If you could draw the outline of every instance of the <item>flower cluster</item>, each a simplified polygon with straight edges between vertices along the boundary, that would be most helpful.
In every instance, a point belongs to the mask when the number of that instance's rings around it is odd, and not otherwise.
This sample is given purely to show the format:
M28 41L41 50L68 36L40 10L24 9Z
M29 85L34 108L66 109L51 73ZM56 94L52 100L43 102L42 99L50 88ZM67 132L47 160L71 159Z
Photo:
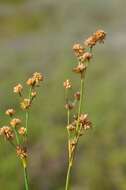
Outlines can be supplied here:
M63 84L65 91L66 96L65 99L65 107L67 111L67 123L68 141L68 153L69 161L68 174L66 175L69 175L69 171L72 165L75 154L75 151L79 141L80 137L85 134L88 129L92 128L92 123L89 118L87 114L83 113L82 110L84 91L84 82L85 76L90 60L93 58L92 49L98 42L100 43L104 42L105 36L106 38L106 33L102 30L97 30L93 35L86 39L82 45L78 43L73 45L73 50L78 61L77 67L76 65L73 69L75 73L79 74L80 78L80 89L75 92L72 99L69 97L69 95L68 91L70 91L72 86L73 86L69 79L66 80ZM74 108L76 108L75 113L77 113L73 118L71 122L71 114L73 114L70 110ZM68 189L68 182L66 179L66 189ZM77 107L75 106L78 105Z
M4 126L0 128L0 136L4 136L3 137L12 144L16 151L17 156L20 158L24 167L24 162L26 168L26 163L27 157L28 155L26 146L27 140L28 114L28 110L31 106L33 101L37 95L36 88L40 86L40 82L43 81L43 76L41 73L35 72L26 82L26 84L29 90L28 97L24 98L24 92L23 94L24 88L19 82L13 89L13 92L19 95L21 99L20 104L21 109L25 110L26 111L26 115L25 122L24 124L21 119L17 117L15 117L16 113L16 111L12 108L10 108L5 111L5 115L9 116L9 121L7 126Z
M102 43L104 43L104 41L106 37L106 32L105 32L102 30L98 30L94 33L88 38L84 41L84 45L87 47L91 48L96 45L97 42Z
M33 99L36 97L37 93L35 90L35 87L39 87L41 80L42 82L44 78L42 74L37 72L35 72L26 82L26 84L30 87L29 94L28 98L23 98L23 99L20 103L21 108L24 110L26 110L30 108L32 103ZM23 92L22 94L23 88L24 87L20 84L18 84L13 88L13 92L19 94L22 98L23 96Z

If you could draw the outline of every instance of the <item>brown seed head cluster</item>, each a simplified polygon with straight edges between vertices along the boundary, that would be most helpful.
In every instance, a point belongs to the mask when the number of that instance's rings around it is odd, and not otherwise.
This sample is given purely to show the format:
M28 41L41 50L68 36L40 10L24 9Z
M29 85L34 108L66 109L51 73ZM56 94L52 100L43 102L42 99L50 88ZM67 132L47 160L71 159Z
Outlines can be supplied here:
M74 94L74 98L79 101L80 99L80 92L79 91Z
M91 48L96 45L97 42L102 43L104 43L104 39L106 38L106 33L102 30L98 30L94 33L93 34L93 35L86 39L84 43L85 46Z
M73 71L76 73L84 74L83 73L85 70L86 72L87 65L83 64L84 63L79 63L74 69L73 67Z
M20 83L18 84L13 88L13 92L18 94L21 95L23 88L23 87Z
M31 97L34 98L36 97L37 93L38 92L34 91L32 92L31 93Z
M21 159L27 159L27 155L28 156L26 147L17 146L16 150L17 156Z
M106 36L106 33L102 30L97 30L95 33L84 41L84 45L82 46L83 45L79 44L78 43L73 45L73 49L75 54L79 61L78 65L72 70L76 73L80 73L82 77L83 72L86 70L87 66L87 64L85 64L85 63L90 61L92 58L93 57L91 52L87 52L89 51L85 49L89 48L92 49L92 47L96 45L97 42L101 43L102 41L103 43Z
M29 109L31 105L31 100L29 99L24 99L20 104L22 109L25 110L25 109Z
M88 117L88 114L81 114L79 118L79 123L81 127L82 125L83 129L85 129L86 130L91 128L92 126L92 124Z
M64 81L63 85L65 89L70 89L72 86L71 82L68 78L66 81Z
M65 109L68 110L72 110L74 108L74 104L71 102L69 102L65 104Z
M85 52L84 47L79 44L74 44L73 47L73 49L75 53L76 57L81 58L79 57L83 56L84 52Z
M2 126L4 127L0 128L0 136L4 136L7 140L13 140L14 136L13 130L8 126Z
M6 110L5 114L11 117L14 115L15 115L15 110L11 108L11 109Z
M23 136L26 134L26 128L22 127L20 129L19 127L18 133Z
M33 87L38 86L39 86L39 82L42 81L43 81L44 78L42 74L37 72L33 73L32 77L28 79L26 83L28 83L26 84Z
M19 118L15 118L10 121L10 125L13 127L16 127L20 125L21 124L21 120Z

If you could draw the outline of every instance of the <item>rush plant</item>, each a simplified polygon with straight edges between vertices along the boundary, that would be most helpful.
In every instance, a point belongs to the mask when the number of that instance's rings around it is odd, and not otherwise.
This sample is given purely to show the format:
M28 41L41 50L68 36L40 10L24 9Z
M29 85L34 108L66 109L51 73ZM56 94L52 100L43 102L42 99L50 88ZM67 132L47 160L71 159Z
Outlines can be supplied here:
M11 108L7 109L5 112L6 115L9 116L9 123L6 125L0 128L0 136L3 136L5 140L9 142L12 146L15 152L21 163L23 170L24 174L24 178L25 190L29 190L28 174L27 170L28 164L28 153L27 149L28 133L29 129L28 125L29 115L29 111L32 105L33 101L37 95L37 93L36 91L39 86L41 81L43 81L43 77L41 73L36 72L32 75L33 76L26 81L26 82L28 89L28 97L24 97L23 88L23 87L20 83L15 86L14 85L13 91L14 93L19 95L20 99L20 107L25 114L25 123L23 123L21 119L17 117L16 118L16 113L15 109Z
M86 134L86 131L91 128L92 128L92 123L89 118L87 113L84 113L82 108L84 97L84 87L85 77L90 60L93 58L93 48L98 42L100 43L104 43L104 40L106 36L106 33L102 30L97 30L97 31L84 41L83 45L82 45L78 43L73 45L73 50L77 59L78 65L73 68L73 72L77 74L78 74L78 78L80 85L79 90L74 94L73 95L73 100L70 99L69 92L73 86L70 80L68 79L63 83L64 89L65 87L65 106L67 113L67 124L68 144L68 167L66 179L65 190L69 190L70 182L71 171L75 157L78 144L79 141L81 136ZM72 117L73 119L71 120L71 111L74 107L75 113Z

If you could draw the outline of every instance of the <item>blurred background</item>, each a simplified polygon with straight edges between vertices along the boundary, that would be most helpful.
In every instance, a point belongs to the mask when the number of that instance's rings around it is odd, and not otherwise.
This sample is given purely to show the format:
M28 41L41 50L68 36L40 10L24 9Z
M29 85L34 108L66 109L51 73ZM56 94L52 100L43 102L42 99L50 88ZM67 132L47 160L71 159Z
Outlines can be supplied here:
M94 51L94 57L88 70L85 85L85 101L83 105L84 112L88 113L93 123L94 128L81 138L79 149L73 171L72 180L72 190L126 190L126 104L126 82L125 78L126 72L126 13L125 9L126 5L126 1L120 0L66 0L62 1L56 0L0 0L0 121L2 126L8 123L8 119L4 114L5 110L10 107L14 107L17 111L17 116L24 118L24 113L20 110L18 97L13 94L13 86L19 82L22 83L35 71L42 72L45 78L39 90L39 95L36 99L30 113L29 128L29 164L30 182L31 190L64 190L65 178L67 167L67 145L66 118L66 113L64 107L64 96L63 81L67 78L72 78L74 91L78 90L78 76L72 73L72 68L76 63L76 59L72 51L72 47L75 42L81 42L98 29L104 29L107 33L107 38L104 45L97 45ZM16 158L14 150L2 139L0 139L0 187L4 190L24 190L23 177L23 171Z

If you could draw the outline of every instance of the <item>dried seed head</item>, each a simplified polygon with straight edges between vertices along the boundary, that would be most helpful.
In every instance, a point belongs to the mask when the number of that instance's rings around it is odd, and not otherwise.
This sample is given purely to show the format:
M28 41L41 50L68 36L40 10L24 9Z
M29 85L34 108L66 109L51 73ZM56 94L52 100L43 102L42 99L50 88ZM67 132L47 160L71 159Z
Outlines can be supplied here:
M15 93L19 93L21 96L22 89L23 91L23 86L21 84L17 84L13 89L14 94Z
M42 74L37 72L36 72L34 73L33 73L32 77L27 80L26 83L28 85L33 87L38 86L39 86L39 82L42 81L43 81L44 78Z
M28 156L26 147L17 146L16 149L17 156L21 159L27 159L27 155Z
M91 57L92 59L92 54L88 52L85 52L80 58L80 60L82 63L88 61L90 61Z
M15 115L15 110L13 109L10 109L6 110L5 114L9 116L11 116Z
M65 89L68 89L72 87L71 81L68 79L65 81L64 81L63 85Z
M2 126L4 127L0 128L0 136L4 136L7 140L13 140L14 136L14 134L11 128L7 126Z
M106 39L106 33L102 30L97 30L94 34L87 39L85 40L84 45L87 47L91 48L96 45L97 42L101 43L102 42L103 44L105 37Z
M65 104L65 109L70 110L72 110L74 108L74 104L72 103L69 103Z
M97 40L95 36L93 35L91 36L84 41L84 45L87 47L91 48L96 45Z
M76 92L74 95L74 98L79 101L80 99L80 92Z
M36 82L34 78L29 78L26 82L26 84L30 86L34 86Z
M22 109L25 110L25 109L29 109L31 105L31 103L30 99L24 99L20 104Z
M92 124L90 120L89 119L87 114L81 114L79 118L79 124L82 125L83 129L87 130L88 129L92 127Z
M84 51L84 47L79 44L75 44L73 45L73 49L74 51L76 56L79 57L83 55Z
M73 67L73 71L76 73L82 74L86 69L88 67L82 63L79 63L74 69Z
M36 72L34 73L33 74L33 78L35 78L36 82L43 81L43 77L41 73Z
M104 43L104 39L106 38L106 32L105 32L102 30L97 30L94 34L94 35L99 43L103 43L102 42Z
M67 126L67 130L71 132L75 131L75 129L76 129L74 125L71 124Z
M26 134L26 128L22 127L20 129L19 127L18 133L23 136Z
M21 124L21 120L19 118L15 118L10 121L10 125L13 127L16 127Z
M31 96L32 98L36 97L37 93L38 92L34 91L32 93L31 91Z

